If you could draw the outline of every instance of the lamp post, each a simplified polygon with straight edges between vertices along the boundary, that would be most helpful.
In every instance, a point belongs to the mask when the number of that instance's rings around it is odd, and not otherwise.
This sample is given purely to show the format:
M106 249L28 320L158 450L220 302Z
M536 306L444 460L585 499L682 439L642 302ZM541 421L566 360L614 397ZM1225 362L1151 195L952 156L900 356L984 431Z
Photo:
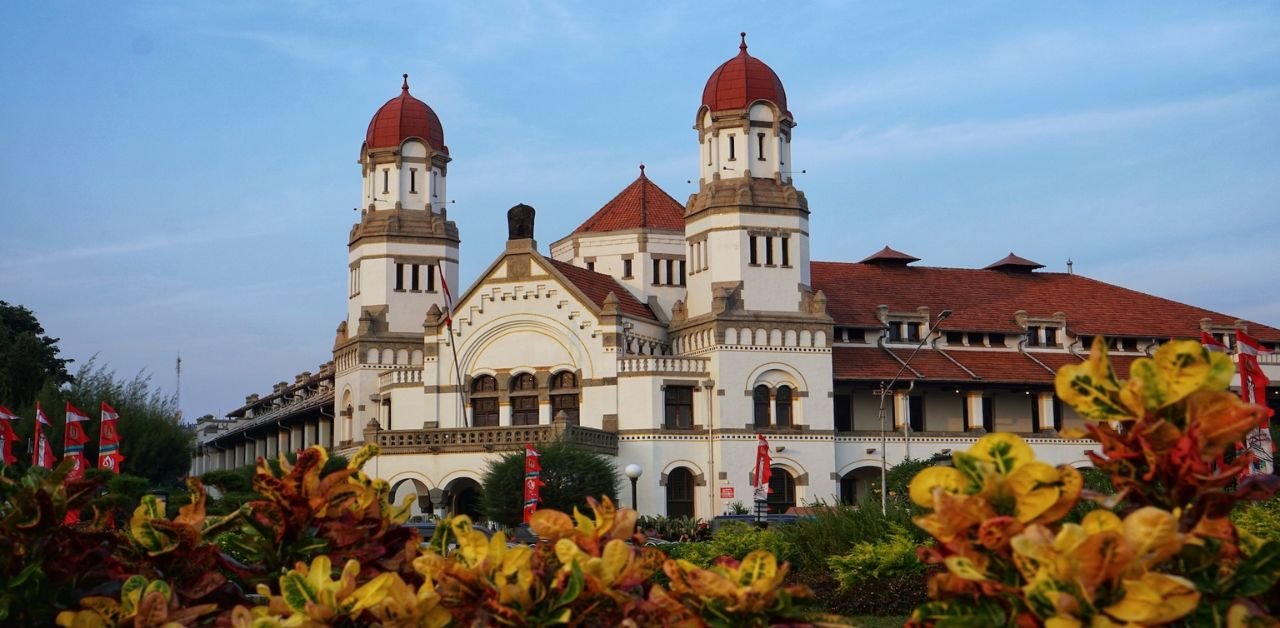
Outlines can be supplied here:
M886 450L887 442L885 399L887 395L891 394L893 387L923 346L937 329L937 325L951 316L953 310L943 309L937 316L912 352L902 364L899 370L887 385L882 382L879 391L880 399L878 412L881 426L881 445L880 449L881 459L881 492L882 514L887 514L887 454ZM909 427L905 424L909 417L904 419L904 436Z
M630 479L631 487L632 509L638 511L637 488L637 481L642 476L643 468L638 464L633 463L626 466L623 473Z

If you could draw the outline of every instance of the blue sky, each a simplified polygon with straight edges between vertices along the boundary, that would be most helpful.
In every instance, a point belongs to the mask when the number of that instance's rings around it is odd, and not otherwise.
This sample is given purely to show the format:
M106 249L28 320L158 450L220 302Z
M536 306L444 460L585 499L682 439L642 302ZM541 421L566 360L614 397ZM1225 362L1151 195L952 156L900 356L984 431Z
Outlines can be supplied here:
M355 3L234 2L8 3L0 12L0 235L0 299L31 307L68 355L82 362L94 354L126 376L146 369L166 391L174 390L173 358L183 355L182 407L188 417L234 410L245 397L329 360L333 331L345 312L346 236L359 200L358 152L368 120L409 72L412 91L440 114L450 149L450 214L462 230L462 280L467 284L503 249L505 209L522 201L538 208L538 239L544 250L633 180L642 161L650 177L681 201L694 190L697 148L692 124L706 76L737 51L738 31L747 31L751 51L781 75L797 123L792 154L812 210L814 259L855 261L887 244L936 266L981 267L1012 251L1061 271L1070 257L1077 273L1269 324L1280 325L1280 124L1280 6L1273 3L597 3L591 2Z

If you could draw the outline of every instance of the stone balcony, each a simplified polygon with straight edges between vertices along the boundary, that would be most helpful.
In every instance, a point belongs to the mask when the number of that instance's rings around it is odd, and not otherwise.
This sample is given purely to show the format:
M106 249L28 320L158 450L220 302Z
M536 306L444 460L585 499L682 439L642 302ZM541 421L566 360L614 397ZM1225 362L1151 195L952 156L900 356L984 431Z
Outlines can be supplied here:
M396 387L421 387L422 383L422 370L419 368L415 369L402 369L385 372L379 375L379 388L384 389Z
M645 356L641 357L630 357L620 358L617 363L619 377L634 376L688 375L703 376L708 376L709 362L708 358L665 356Z
M544 444L562 440L596 453L613 456L618 454L618 438L616 434L592 428L563 424L546 424L542 425L381 431L372 426L364 430L365 442L376 442L384 454L432 454L505 452L522 450L525 444Z

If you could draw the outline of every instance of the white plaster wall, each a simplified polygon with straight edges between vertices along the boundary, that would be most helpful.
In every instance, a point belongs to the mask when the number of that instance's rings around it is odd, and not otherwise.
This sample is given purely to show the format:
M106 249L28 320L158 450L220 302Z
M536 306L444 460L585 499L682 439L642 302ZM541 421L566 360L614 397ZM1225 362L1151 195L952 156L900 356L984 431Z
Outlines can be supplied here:
M960 432L965 431L963 410L964 402L964 395L948 391L930 391L924 395L925 431L937 431Z
M995 420L994 425L995 431L1022 432L1028 432L1032 431L1031 410L1031 404L1034 396L1023 394L1015 391L994 396Z
M391 331L405 333L421 333L424 315L432 304L445 308L444 292L437 275L434 292L426 292L428 268L424 265L420 270L420 292L409 291L409 268L405 268L405 291L395 291L396 257L433 258L441 265L451 288L457 286L458 266L458 251L456 246L439 243L422 243L412 244L400 242L383 243L371 242L359 244L349 251L349 263L359 263L360 292L348 299L348 331L353 334L358 327L362 307L388 305L387 321Z
M686 238L693 240L705 234L708 240L709 268L688 278L688 295L689 316L696 316L711 311L711 283L742 281L745 308L758 311L797 311L800 299L798 285L810 285L808 221L805 217L728 213L701 217L686 225ZM758 266L750 266L749 229L780 229L789 236L789 267L781 266L781 255L775 238L774 266L765 266L764 237L758 237Z

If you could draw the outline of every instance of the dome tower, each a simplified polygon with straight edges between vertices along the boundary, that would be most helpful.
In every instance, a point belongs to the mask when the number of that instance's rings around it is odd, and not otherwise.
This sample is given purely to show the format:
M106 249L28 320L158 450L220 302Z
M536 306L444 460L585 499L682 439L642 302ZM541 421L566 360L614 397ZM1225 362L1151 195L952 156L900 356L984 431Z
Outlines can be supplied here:
M399 94L382 105L370 120L360 151L362 194L359 220L349 233L348 316L338 329L335 340L337 440L358 440L366 424L376 417L383 429L392 428L391 417L380 412L377 375L391 369L421 369L424 360L423 325L424 315L432 306L445 307L445 283L457 285L459 236L456 224L447 219L446 179L449 156L440 119L428 105L410 94L407 73Z

